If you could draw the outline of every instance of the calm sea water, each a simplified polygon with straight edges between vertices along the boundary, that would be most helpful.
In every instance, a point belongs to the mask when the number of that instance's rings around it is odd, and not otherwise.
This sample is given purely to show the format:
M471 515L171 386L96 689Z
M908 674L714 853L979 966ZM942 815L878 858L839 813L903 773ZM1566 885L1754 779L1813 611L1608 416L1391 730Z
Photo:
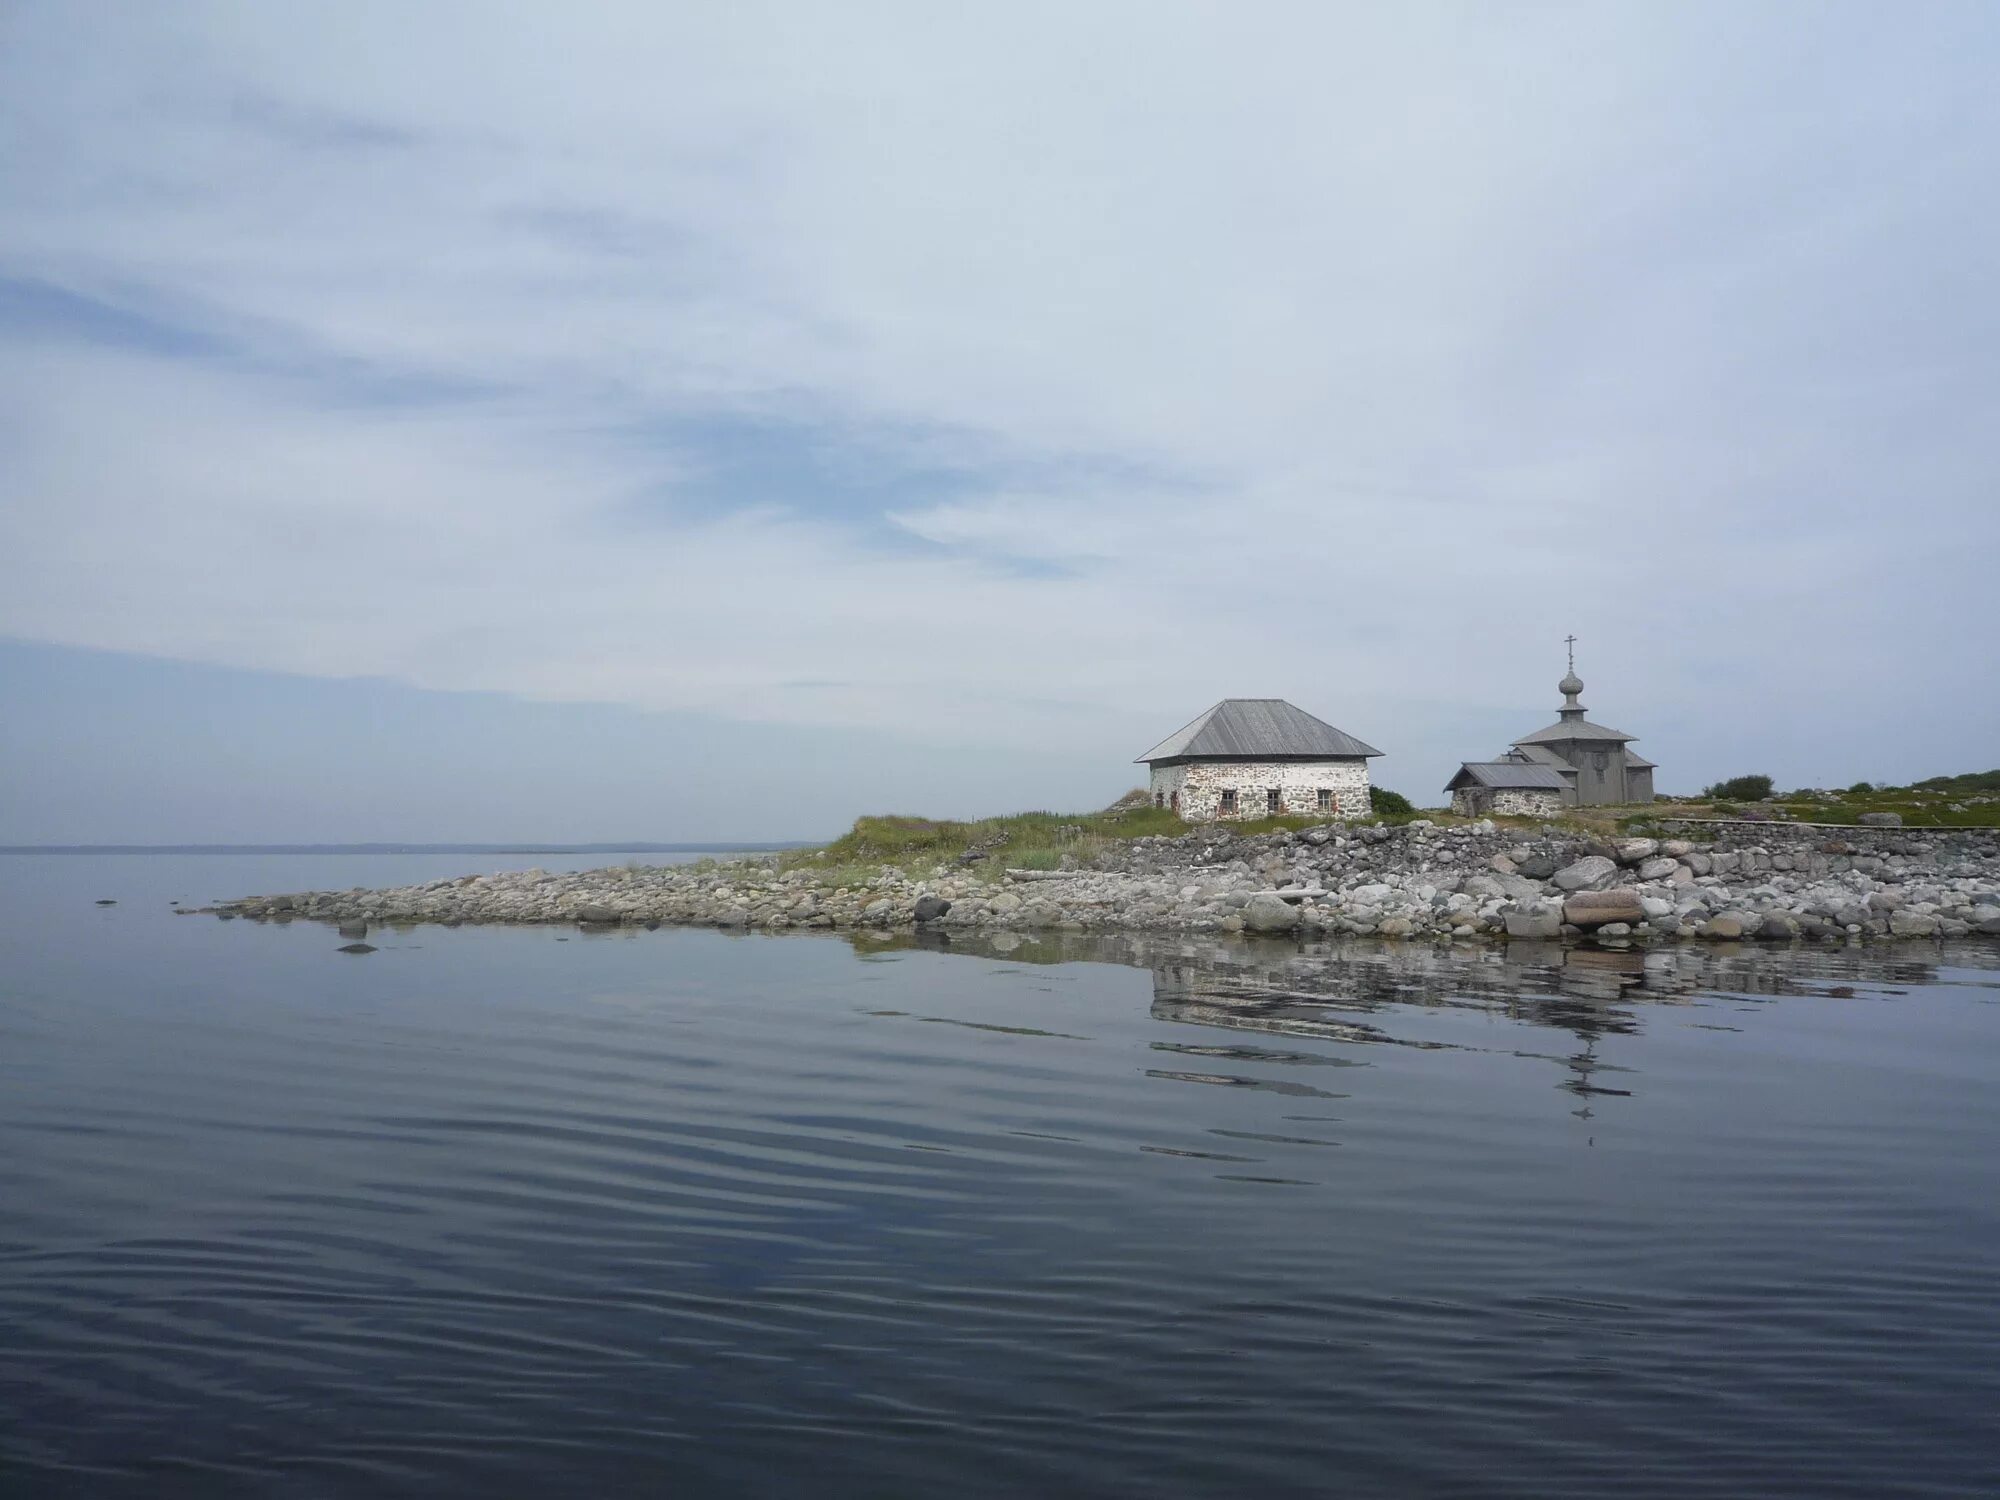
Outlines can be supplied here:
M1976 947L1874 956L1465 953L1078 940L937 950L796 937L412 928L351 957L328 928L173 916L168 901L427 878L509 860L430 857L0 857L0 1490L11 1495L721 1495L1992 1496L2000 1469L2000 950Z

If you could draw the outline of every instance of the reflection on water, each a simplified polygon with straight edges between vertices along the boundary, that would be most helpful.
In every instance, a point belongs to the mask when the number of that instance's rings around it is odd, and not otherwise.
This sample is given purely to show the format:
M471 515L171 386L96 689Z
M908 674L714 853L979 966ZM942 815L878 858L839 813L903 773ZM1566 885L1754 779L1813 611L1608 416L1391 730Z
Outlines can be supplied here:
M1629 1080L1599 1056L1600 1038L1639 1033L1650 1008L1722 996L1868 1000L1936 985L1943 967L2000 991L2000 946L1974 941L1937 949L1866 948L1781 950L1748 947L1674 946L1660 949L1568 947L1548 942L1442 947L1384 942L1308 943L1187 937L938 932L907 940L854 937L857 948L875 953L902 946L1031 964L1102 962L1146 968L1153 978L1152 1015L1163 1021L1348 1044L1377 1043L1422 1048L1493 1045L1438 1039L1412 1024L1426 1011L1470 1011L1567 1032L1575 1047L1547 1055L1562 1070L1556 1086L1582 1100L1578 1117L1592 1119L1591 1098L1630 1096ZM1214 1059L1313 1066L1352 1065L1352 1057L1258 1047L1159 1041L1155 1050ZM1153 1077L1311 1094L1308 1084L1160 1068ZM1724 1022L1697 1022L1710 1030L1738 1030Z
M488 929L387 931L358 959L323 927L178 919L167 901L205 890L344 886L381 877L302 865L280 880L213 864L38 864L0 894L0 1482L5 1494L191 1496L553 1493L775 1495L1941 1496L1993 1493L1991 1414L2000 1407L2000 981L1993 949L1618 952L952 933L949 941Z

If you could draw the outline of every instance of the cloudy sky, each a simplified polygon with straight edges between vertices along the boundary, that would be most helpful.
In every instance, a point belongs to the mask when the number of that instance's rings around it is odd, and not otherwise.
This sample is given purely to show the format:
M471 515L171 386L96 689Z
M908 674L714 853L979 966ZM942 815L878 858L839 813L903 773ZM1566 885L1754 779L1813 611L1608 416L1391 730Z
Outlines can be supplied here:
M1639 735L1669 791L1753 769L1806 785L2000 765L1994 590L2000 393L2000 9L1987 4L873 4L13 3L0 18L0 841L815 837L866 811L1092 806L1136 783L1132 757L1221 696L1283 696L1387 750L1376 779L1433 802L1452 768L1550 720L1571 631L1593 717Z

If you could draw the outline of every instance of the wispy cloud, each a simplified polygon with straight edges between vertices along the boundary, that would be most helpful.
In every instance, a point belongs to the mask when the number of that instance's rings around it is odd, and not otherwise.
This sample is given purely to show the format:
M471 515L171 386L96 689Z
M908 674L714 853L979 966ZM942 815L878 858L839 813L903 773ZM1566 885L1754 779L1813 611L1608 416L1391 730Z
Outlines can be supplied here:
M204 662L997 741L1073 743L1093 755L1231 691L1292 695L1441 777L1471 718L1510 726L1545 697L1567 629L1658 760L1712 751L1705 713L1754 741L1762 715L1839 712L1768 689L1838 663L1852 681L1885 673L1967 739L1995 728L1994 709L1919 691L1931 643L1982 596L1992 549L1995 211L1992 13L1936 6L1893 25L1858 7L1627 8L784 7L513 9L485 6L145 8L17 7L0 58L1 305L0 632Z

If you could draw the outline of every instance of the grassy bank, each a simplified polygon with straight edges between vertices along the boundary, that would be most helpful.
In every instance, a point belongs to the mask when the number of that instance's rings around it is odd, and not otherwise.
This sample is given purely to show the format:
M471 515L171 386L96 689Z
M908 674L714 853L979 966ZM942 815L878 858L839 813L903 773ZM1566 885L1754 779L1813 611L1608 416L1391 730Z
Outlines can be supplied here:
M1003 868L1043 870L1085 866L1116 843L1147 836L1179 836L1194 827L1169 810L1138 806L1071 814L1039 811L968 821L944 820L902 815L864 816L844 835L820 849L795 851L779 857L782 868L810 868L827 884L866 883L887 866L914 873L926 873L940 865L964 867L979 873L996 873ZM1327 819L1307 815L1234 821L1222 826L1239 835L1322 827ZM1372 821L1405 821L1416 814L1396 814Z
M877 880L885 867L926 876L941 865L995 877L1004 868L1047 870L1087 866L1116 843L1147 836L1178 836L1202 825L1250 835L1322 826L1326 819L1310 816L1274 817L1192 826L1169 810L1123 802L1109 809L1082 813L1035 811L975 820L944 820L902 814L859 817L849 831L822 848L789 851L777 857L781 869L808 868L822 884L861 886ZM1533 832L1551 824L1578 834L1601 836L1648 828L1664 819L1781 817L1802 823L1856 824L1863 812L1896 812L1909 827L2000 827L2000 771L1925 781L1908 787L1858 786L1841 791L1803 791L1749 804L1708 798L1660 800L1649 806L1571 808L1560 819L1497 817L1494 821ZM1423 817L1444 826L1469 821L1443 810L1411 808L1365 821L1396 824Z
M1752 802L1700 798L1658 803L1644 815L1627 814L1627 822L1656 818L1728 818L1779 816L1798 822L1855 825L1864 813L1891 812L1901 817L1905 826L1940 828L2000 828L2000 771L1928 779L1908 786L1877 786L1864 782L1845 789L1813 789L1785 792Z

